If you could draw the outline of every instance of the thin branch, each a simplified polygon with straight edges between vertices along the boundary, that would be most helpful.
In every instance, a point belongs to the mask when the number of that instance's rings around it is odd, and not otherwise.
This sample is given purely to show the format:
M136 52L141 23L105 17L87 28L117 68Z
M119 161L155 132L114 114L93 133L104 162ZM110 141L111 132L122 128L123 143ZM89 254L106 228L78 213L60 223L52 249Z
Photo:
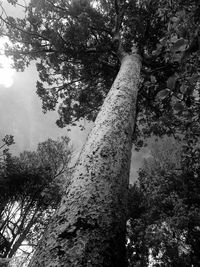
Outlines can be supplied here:
M37 245L33 243L30 243L26 244L21 244L20 247L24 246L27 247L28 246L33 247L37 247Z
M99 59L99 62L107 66L108 67L115 69L116 67L116 65L108 62L104 60Z
M115 0L115 10L116 14L115 21L115 26L113 30L113 34L115 38L116 35L119 35L119 33L122 23L124 16L125 9L120 6L118 1L120 0Z
M176 138L175 133L173 129L168 125L167 126L172 134L175 140L177 139L177 136Z
M115 10L117 15L119 15L119 9L118 0L115 0L114 5L115 3Z
M39 37L45 40L49 41L50 40L46 37L34 32L30 31L29 32L25 30L24 30L21 28L15 25L15 26L11 23L7 21L7 20L2 17L2 16L1 14L0 18L5 24L10 26L12 28L19 30L19 31L28 35L33 36L38 38Z
M16 5L21 7L25 9L26 11L27 9L27 5L23 5L18 3L16 3ZM25 1L24 0L24 2L25 2Z
M2 149L5 145L6 147L6 143L4 143L1 147L0 145L0 149Z
M63 11L68 13L69 15L69 10L66 9L59 6L55 6L54 3L53 4L50 0L46 0L46 2L47 2L53 6L53 8L55 8ZM69 9L69 4L68 7ZM67 4L66 2L65 4Z
M10 52L12 55L17 54L24 55L24 56L32 54L45 53L54 53L58 52L57 50L49 49L45 49L41 50L35 50L29 51L25 52L27 51L23 51L17 50L19 51L14 51L12 54L12 51Z
M3 36L8 37L8 38L13 40L18 43L21 43L34 46L35 44L36 43L32 42L20 40L14 37L9 35L10 34L6 34L2 33L1 36ZM46 44L41 45L43 44L40 44L40 47L45 47L50 45L50 44L49 40L45 40L49 42Z
M84 79L76 79L78 80L74 80L70 82L63 85L63 87L65 86L68 86L76 82L79 82L83 80ZM62 88L60 88L57 92L61 91L62 90L65 88L60 89Z
M111 37L112 35L112 31L108 30L110 29L101 28L97 28L93 26L89 26L90 29L93 30L97 31L98 32L104 32L110 35Z
M3 16L3 13L6 17L7 18L8 18L7 14L1 2L0 5L0 6L2 10L1 16Z
M21 251L29 256L30 256L31 252L26 251L28 250L24 250L20 247L23 246L22 244L19 248L20 251L21 249ZM27 246L27 245L28 244L24 245Z

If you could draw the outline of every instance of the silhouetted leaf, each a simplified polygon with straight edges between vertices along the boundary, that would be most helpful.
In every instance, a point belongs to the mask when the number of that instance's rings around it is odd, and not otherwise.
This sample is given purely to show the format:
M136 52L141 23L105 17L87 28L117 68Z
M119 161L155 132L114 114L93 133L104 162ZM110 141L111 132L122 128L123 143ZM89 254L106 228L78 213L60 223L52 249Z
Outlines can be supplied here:
M188 78L187 77L187 81L191 84L194 84L195 83L199 80L200 76L197 74L193 75L192 77Z
M182 112L185 108L182 102L179 101L176 103L175 104L173 107L176 112Z
M174 52L180 51L184 51L185 50L186 42L185 44L185 39L183 38L181 38L177 40L174 44L171 51Z
M170 95L170 91L167 87L166 89L162 90L159 92L158 93L156 96L156 98L162 100L169 96Z
M173 89L175 88L176 78L175 76L172 76L168 78L167 83L167 88L174 90Z
M156 83L156 77L152 75L150 77L152 83Z
M185 94L187 92L188 86L184 84L182 86L181 84L180 91L181 93Z

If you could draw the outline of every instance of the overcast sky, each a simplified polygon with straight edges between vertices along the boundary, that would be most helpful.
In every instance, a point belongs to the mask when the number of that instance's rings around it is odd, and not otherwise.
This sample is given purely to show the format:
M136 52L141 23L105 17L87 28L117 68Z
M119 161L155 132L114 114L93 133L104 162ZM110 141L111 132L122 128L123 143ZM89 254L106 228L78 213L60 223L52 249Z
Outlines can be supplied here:
M58 116L56 112L48 112L44 114L41 107L41 101L36 94L36 89L37 73L34 63L22 73L13 73L12 78L13 82L12 86L5 87L4 84L0 84L0 114L1 136L8 134L14 135L15 141L15 145L12 146L11 150L15 153L25 150L30 150L35 149L38 143L50 138L55 139L59 136L69 134L77 150L83 143L89 129L85 132L81 132L79 128L73 128L71 133L67 132L66 128L62 129L57 127L55 123ZM1 69L0 74L1 76Z
M62 129L56 126L55 122L58 117L57 112L49 112L43 114L41 106L41 101L36 94L36 83L38 76L34 62L22 73L18 73L11 69L8 61L4 56L0 56L0 122L1 128L0 133L0 137L2 137L6 134L10 134L14 135L15 143L11 149L12 153L17 154L25 150L34 150L37 146L38 143L44 141L49 138L55 139L60 136L67 135L71 138L75 151L78 153L86 139L91 127L86 124L86 130L82 131L77 127L73 127L71 132L68 132L66 128ZM141 162L147 151L145 150L139 153L133 153L132 158L132 164L131 169L132 177L137 177L136 171L141 166ZM10 8L6 5L5 7L11 16L15 11L15 15L20 15L20 11L16 14L16 9ZM0 48L1 50L1 43Z
M74 144L75 150L79 150L86 138L87 134L90 130L89 125L84 132L77 128L72 128L71 132L67 132L67 128L61 129L56 126L55 122L58 117L57 112L47 112L47 114L43 114L41 106L41 101L36 94L36 83L38 76L34 61L22 74L11 69L8 61L4 56L0 56L0 115L1 113L0 120L1 129L0 133L1 137L6 134L10 134L14 135L15 141L15 145L12 146L11 150L15 155L24 150L31 150L35 149L38 143L44 141L48 138L56 139L57 137L68 134ZM6 2L8 0L3 0L3 5L7 15L16 16L23 16L23 9L14 7ZM0 43L0 49L2 55L3 49L3 39Z

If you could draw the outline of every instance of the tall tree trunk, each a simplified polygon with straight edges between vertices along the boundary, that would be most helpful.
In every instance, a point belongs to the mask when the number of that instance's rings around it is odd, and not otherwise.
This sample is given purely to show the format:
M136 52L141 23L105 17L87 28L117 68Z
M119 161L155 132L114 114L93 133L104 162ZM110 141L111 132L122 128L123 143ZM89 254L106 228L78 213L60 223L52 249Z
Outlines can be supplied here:
M44 235L28 267L51 267L55 266L76 267L122 267L126 266L125 240L127 196L132 143L131 142L135 122L136 104L141 65L139 56L135 54L123 56L120 70L95 122L95 126L91 132L81 153L74 172L71 183L66 192L66 194L63 198L61 204Z

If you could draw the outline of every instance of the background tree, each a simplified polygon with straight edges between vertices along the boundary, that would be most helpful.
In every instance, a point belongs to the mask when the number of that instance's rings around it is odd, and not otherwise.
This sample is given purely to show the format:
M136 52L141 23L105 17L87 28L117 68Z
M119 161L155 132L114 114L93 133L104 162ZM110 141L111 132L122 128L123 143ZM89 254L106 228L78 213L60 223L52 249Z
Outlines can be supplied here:
M130 213L129 230L128 234L129 240L128 249L130 266L149 266L150 260L154 263L153 266L198 266L200 262L198 250L200 245L199 226L200 207L199 202L200 197L199 190L200 183L199 178L199 148L195 143L185 142L183 146L171 139L167 139L154 144L151 149L151 156L145 162L142 169L140 171L138 185L135 184L130 191ZM165 159L163 165L163 157Z
M0 251L2 257L12 258L19 250L30 256L34 250L45 228L57 206L65 189L67 188L70 178L71 169L69 168L69 164L72 154L72 149L69 144L69 138L65 137L60 137L62 138L55 141L51 139L39 144L36 151L34 152L25 151L18 156L20 157L10 157L6 159L6 168L4 174L4 179L6 187L4 190L8 191L10 195L3 207L0 216L1 220L0 227L1 239L6 241L6 246L2 244ZM65 179L63 178L62 174L65 174Z
M6 202L9 197L9 192L7 190L5 181L6 182L4 178L6 169L7 167L7 161L10 156L9 149L9 145L10 147L13 143L14 145L14 137L11 135L7 135L2 139L2 143L0 147L1 152L0 159L0 214L4 207Z
M9 196L9 192L6 192L6 188L7 189L5 185L4 177L6 166L6 159L10 156L9 151L9 146L13 144L14 144L14 137L11 135L7 135L2 139L2 143L0 147L1 152L0 159L0 213L2 213L2 211L7 202L7 200ZM0 244L1 252L3 249L3 251L7 250L9 244L8 243L7 239L2 236L0 238ZM9 263L9 259L4 259L0 257L0 264L2 267L6 267Z

